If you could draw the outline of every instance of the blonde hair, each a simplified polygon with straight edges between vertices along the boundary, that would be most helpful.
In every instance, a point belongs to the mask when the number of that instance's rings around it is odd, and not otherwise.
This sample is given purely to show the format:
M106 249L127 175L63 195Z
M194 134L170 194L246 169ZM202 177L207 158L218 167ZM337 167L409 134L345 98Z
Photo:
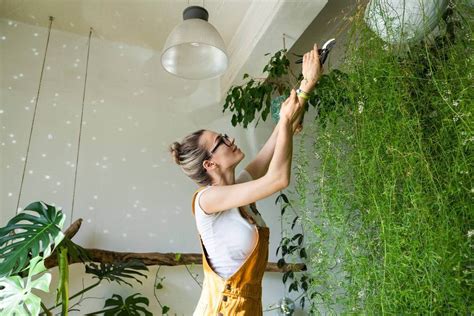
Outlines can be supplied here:
M180 165L185 174L194 181L203 186L211 185L211 179L202 164L204 160L208 158L209 152L200 143L201 136L205 130L204 129L200 129L186 136L181 143L175 141L169 146L169 150L176 164Z

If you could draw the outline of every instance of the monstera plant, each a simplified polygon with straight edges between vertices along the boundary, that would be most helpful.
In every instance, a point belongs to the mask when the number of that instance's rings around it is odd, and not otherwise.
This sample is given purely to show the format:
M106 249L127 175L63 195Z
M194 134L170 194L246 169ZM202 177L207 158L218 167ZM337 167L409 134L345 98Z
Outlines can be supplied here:
M65 215L54 207L41 202L34 202L24 209L37 214L38 216L25 212L21 212L8 222L7 226L0 229L0 241L2 246L0 256L0 277L6 277L18 273L24 269L28 259L36 256L47 257L50 255L55 246L57 246L64 236L61 230L65 220ZM17 233L18 228L23 231Z
M28 314L39 315L40 306L41 302L39 297L32 293L32 289L37 289L48 292L51 279L51 273L44 273L33 281L33 277L45 271L44 262L43 258L40 256L36 256L30 261L30 265L28 267L28 275L25 281L19 276L15 275L0 278L0 312L4 315L30 315Z
M65 236L61 231L65 218L64 214L54 207L41 202L36 202L26 206L25 211L31 211L31 213L21 212L8 222L7 226L0 229L0 312L10 315L21 315L31 313L36 316L40 308L40 299L32 293L33 287L48 292L51 276L48 272L33 281L32 277L45 271L44 258L48 257ZM21 275L27 271L27 280L23 281Z
M133 279L142 284L135 276L147 276L139 271L149 270L141 260L131 260L124 262L102 263L98 265L86 262L91 261L86 250L72 242L62 231L65 217L60 208L39 201L30 204L21 212L9 221L5 227L0 228L0 315L39 315L42 307L45 315L51 315L51 310L59 306L62 308L61 315L67 315L69 308L69 301L99 285L103 279L133 286L123 278ZM142 305L148 306L148 299L137 293L123 300L120 296L115 294L105 302L105 307L114 307L98 312L108 315L137 315L141 312L147 315L152 315ZM86 264L86 272L92 274L100 280L69 298L68 285L69 280L68 267L69 258L80 258L82 262ZM59 272L59 283L57 287L56 305L48 308L42 304L40 298L33 293L34 288L48 293L52 275L46 271L45 259L50 257L54 252L57 256Z

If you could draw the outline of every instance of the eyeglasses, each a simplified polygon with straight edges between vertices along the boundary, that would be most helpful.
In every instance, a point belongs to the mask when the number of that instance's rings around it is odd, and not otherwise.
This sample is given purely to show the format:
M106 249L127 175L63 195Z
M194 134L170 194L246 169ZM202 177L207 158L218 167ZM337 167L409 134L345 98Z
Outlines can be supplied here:
M209 158L214 153L219 146L220 144L224 143L227 147L231 147L233 144L233 140L232 142L227 134L222 135L221 133L218 138L217 144L215 146L210 152Z

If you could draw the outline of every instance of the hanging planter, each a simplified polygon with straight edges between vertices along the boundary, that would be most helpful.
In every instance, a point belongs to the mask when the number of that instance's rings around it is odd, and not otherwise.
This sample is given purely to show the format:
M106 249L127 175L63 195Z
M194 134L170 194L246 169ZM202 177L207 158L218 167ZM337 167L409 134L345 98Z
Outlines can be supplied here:
M370 29L378 35L381 39L392 44L398 43L399 44L417 41L429 34L437 25L447 6L447 0L371 0L366 8L364 19Z

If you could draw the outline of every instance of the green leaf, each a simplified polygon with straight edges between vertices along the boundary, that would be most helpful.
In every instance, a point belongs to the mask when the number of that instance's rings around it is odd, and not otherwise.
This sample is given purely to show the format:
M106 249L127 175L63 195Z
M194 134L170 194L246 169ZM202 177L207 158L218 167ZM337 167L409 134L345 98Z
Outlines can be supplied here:
M29 258L35 257L40 255L44 258L48 257L54 249L63 239L64 235L61 231L65 220L65 215L58 209L41 201L29 204L25 209L10 220L5 227L0 228L0 277L16 274L24 268ZM39 216L33 216L35 212Z
M95 263L90 263L86 264L86 273L90 273L95 275L94 277L98 278L102 281L104 279L111 281L115 281L119 283L123 282L131 287L133 287L130 283L126 282L123 278L133 279L142 284L142 282L133 275L139 275L147 278L147 275L140 272L137 270L145 271L149 271L145 264L141 261L137 259L131 259L133 260L119 262L107 263L100 263L100 267Z
M294 290L295 291L299 290L298 289L298 286L297 281L296 281L292 283L289 288L289 293L292 293L290 292Z
M304 236L300 233L298 234L296 234L295 237L294 235L292 239L293 241L297 239L298 239L298 245L301 245Z
M284 258L282 258L278 260L277 264L278 268L282 268L285 264L286 263Z
M300 304L301 308L304 308L305 304L305 297L303 296L300 300Z
M165 314L171 309L167 306L163 306L162 309L162 314Z
M287 197L284 193L281 193L277 198L275 202L276 205L278 203L280 199L283 199L285 203L289 204L289 201Z
M144 307L139 305L144 305L148 307L149 303L148 298L142 296L134 297L142 294L136 293L123 300L121 296L117 294L113 294L112 298L107 299L105 303L104 307L110 307L112 308L105 309L92 313L84 314L87 315L93 315L102 314L102 312L105 316L124 315L142 315L138 312L142 312L146 316L153 316L153 314Z
M290 246L288 250L288 253L291 254L299 247L295 245L291 246Z
M301 285L303 290L306 291L308 290L308 285L306 281L304 283L303 281Z
M302 248L300 251L300 257L303 258L307 258L307 256L305 248Z
M293 230L296 223L297 219L298 221L299 216L296 216L293 221L291 226L291 230L292 228Z
M32 277L45 271L44 260L41 256L37 256L29 261L28 271L28 275L25 282L19 275L4 277L0 277L0 309L1 315L39 315L41 301L40 298L32 293L32 289L38 289L45 292L49 292L49 287L51 280L51 273L45 273L34 280Z
M289 276L291 271L288 271L284 273L282 279L284 284L285 284Z

